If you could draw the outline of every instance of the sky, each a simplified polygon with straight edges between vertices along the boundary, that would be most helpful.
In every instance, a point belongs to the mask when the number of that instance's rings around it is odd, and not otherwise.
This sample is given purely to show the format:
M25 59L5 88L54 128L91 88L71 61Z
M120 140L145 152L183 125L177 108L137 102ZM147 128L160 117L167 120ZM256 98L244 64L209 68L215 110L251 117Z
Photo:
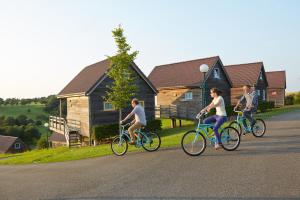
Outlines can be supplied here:
M117 52L111 31L121 23L132 50L140 51L135 62L147 76L155 66L165 64L219 55L224 65L263 61L266 71L287 70L287 91L300 91L300 57L299 53L300 41L300 1L284 0L271 1L263 0L212 0L208 1L194 0L109 0L105 1L65 0L0 0L0 98L28 98L45 96L56 94L86 66L105 59L107 55L112 55Z

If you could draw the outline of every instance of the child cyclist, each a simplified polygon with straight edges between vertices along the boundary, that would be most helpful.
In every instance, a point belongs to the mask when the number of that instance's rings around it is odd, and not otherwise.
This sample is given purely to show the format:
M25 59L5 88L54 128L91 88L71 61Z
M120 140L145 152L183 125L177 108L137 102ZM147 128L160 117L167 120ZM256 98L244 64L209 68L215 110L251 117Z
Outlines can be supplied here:
M225 103L223 98L221 95L222 92L216 88L212 88L210 91L210 94L213 99L212 101L208 106L201 110L201 112L209 112L212 108L216 108L216 114L205 119L204 119L203 123L208 124L215 123L213 129L215 136L216 140L215 147L216 150L222 148L221 145L222 145L220 135L218 131L222 124L227 121L227 116L225 107Z

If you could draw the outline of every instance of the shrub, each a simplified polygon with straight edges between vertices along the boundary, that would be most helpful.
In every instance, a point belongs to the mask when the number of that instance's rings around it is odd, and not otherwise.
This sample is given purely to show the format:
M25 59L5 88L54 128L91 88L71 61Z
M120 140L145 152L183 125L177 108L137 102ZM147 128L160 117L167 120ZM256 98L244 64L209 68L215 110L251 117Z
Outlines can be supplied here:
M48 116L47 116L43 114L40 114L36 116L36 119L42 121L48 121Z
M49 143L48 141L47 143L47 139L43 137L44 138L40 138L37 143L37 148L40 149L44 149L48 147Z
M293 105L294 103L294 95L290 94L291 95L287 95L285 98L285 105Z
M147 122L146 130L151 131L153 132L162 130L162 124L161 120L155 119L157 120L154 120Z
M271 109L275 107L275 103L272 101L261 101L260 103L259 101L258 109L260 112L264 112L269 109Z
M42 125L42 122L39 120L38 119L35 123L35 125L40 126Z
M300 92L297 92L296 94L295 92L294 99L293 103L296 104L300 104Z
M100 140L118 135L119 133L119 125L117 124L109 124L105 125L97 125L92 128L92 139L99 141ZM161 120L154 120L147 122L146 130L149 131L158 131L162 129L162 124Z
M117 124L109 124L107 125L97 125L93 127L92 132L92 138L98 141L102 139L108 138L113 136L118 135L119 131L119 125Z

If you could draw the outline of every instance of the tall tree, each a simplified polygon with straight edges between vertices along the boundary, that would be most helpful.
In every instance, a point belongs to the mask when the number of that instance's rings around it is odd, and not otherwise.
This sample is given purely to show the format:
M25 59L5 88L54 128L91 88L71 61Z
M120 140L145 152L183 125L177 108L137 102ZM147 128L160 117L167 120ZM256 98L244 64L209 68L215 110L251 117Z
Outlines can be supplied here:
M117 48L117 52L115 56L109 57L108 58L110 62L110 69L108 72L108 76L113 80L113 84L110 86L108 86L108 90L105 97L107 101L111 102L115 109L119 110L119 121L121 121L122 113L122 109L128 106L137 89L137 88L134 84L134 76L130 70L130 66L136 58L138 54L138 50L131 53L130 54L131 46L127 43L123 28L120 26L112 31L112 32Z

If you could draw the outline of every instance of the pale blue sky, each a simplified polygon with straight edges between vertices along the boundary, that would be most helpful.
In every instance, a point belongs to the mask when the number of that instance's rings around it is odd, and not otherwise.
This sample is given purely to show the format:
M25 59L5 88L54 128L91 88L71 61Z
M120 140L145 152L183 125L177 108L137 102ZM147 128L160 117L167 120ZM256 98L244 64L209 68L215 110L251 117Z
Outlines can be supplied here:
M175 62L219 55L225 65L259 61L263 61L267 71L285 69L287 73L287 91L293 91L300 90L300 57L299 53L300 39L300 1L296 1L232 0L221 1L163 0L131 0L107 1L45 0L28 1L0 0L0 97L27 97L46 96L50 94L57 94L83 67L104 59L115 52L115 46L110 31L121 23L134 50L140 51L136 62L147 76L155 66Z

